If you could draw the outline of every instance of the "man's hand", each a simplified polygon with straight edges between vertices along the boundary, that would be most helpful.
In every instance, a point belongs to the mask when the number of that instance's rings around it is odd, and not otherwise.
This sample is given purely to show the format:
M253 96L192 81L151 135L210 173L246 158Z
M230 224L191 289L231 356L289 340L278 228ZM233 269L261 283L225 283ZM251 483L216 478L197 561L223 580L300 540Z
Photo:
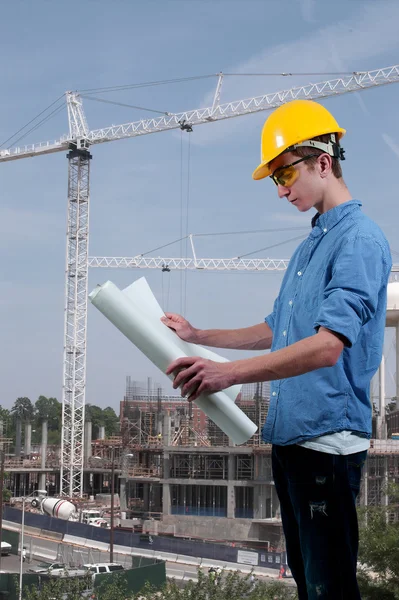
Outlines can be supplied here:
M198 343L198 339L197 330L183 317L177 314L167 312L164 317L161 318L161 321L168 327L174 331L182 340L193 343Z
M188 396L189 401L196 400L202 393L209 394L223 390L233 385L233 370L232 363L221 363L198 357L187 357L178 359L170 364L166 372L166 375L175 374L173 385L174 390L181 387L181 396Z

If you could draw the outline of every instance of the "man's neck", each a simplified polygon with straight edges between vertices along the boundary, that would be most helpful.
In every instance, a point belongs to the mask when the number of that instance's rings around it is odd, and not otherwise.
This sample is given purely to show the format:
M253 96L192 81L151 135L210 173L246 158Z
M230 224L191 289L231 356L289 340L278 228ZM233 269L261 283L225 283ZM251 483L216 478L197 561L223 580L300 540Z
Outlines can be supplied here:
M315 205L316 210L321 214L322 214L335 207L348 201L352 200L352 196L349 190L343 181L344 180L334 180L334 181L326 192L324 198L320 202Z

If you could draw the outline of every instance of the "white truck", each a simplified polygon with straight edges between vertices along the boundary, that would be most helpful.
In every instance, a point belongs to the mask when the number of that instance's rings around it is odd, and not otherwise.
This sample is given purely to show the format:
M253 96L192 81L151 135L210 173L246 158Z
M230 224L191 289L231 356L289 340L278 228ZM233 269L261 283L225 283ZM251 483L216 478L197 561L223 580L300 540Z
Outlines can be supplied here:
M11 553L12 545L4 541L2 541L1 544L1 554L2 556L6 556L10 554Z

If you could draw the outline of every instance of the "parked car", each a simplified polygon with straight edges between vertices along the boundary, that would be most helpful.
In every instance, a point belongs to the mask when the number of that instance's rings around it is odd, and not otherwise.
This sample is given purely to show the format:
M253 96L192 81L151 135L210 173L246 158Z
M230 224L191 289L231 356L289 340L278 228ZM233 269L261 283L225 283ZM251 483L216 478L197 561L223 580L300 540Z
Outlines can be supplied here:
M93 518L88 520L87 524L97 527L108 529L110 528L110 524L109 523L106 519L100 518Z
M86 564L82 567L86 569L92 574L93 578L98 574L109 573L124 570L124 566L120 564L116 563L98 563L94 564Z
M49 573L54 574L60 574L68 570L68 566L63 563L43 563L29 569L29 572L38 574L42 573L49 574Z

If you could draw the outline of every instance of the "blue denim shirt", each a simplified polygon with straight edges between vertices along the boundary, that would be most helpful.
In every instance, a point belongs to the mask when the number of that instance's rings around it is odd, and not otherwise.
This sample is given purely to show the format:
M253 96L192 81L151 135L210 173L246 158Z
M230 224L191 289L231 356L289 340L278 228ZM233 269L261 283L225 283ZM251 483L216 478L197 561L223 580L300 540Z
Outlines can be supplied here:
M369 394L370 382L381 361L385 326L387 285L392 264L388 243L379 227L362 213L360 201L351 200L313 218L311 231L308 237L297 249L291 259L272 312L265 320L273 331L272 352L315 334L321 326L344 336L346 344L336 366L318 369L299 376L271 382L270 406L263 430L263 441L280 445L292 444L326 434L347 430L355 432L364 437L371 437L372 412Z

